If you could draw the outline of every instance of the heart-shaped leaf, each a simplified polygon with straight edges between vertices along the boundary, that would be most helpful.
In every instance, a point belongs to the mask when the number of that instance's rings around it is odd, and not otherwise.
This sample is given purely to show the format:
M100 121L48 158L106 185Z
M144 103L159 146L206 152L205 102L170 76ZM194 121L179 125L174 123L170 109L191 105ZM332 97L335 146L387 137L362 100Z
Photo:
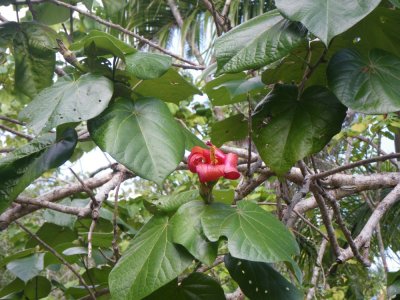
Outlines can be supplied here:
M172 227L167 216L158 216L151 219L140 231L132 241L132 247L126 251L110 273L109 280L110 291L113 299L142 299L180 275L192 262L192 257L185 252L175 246L172 241Z
M98 117L89 121L88 126L89 131L93 139L102 150L107 152L115 159L143 178L152 180L159 184L175 169L183 157L185 144L185 139L179 126L171 114L165 103L157 99L151 98L144 98L134 101L127 99L120 98L108 108Z
M379 6L374 11L354 26L334 39L330 48L337 51L346 48L356 48L360 53L367 54L371 50L375 48L379 48L389 52L400 57L400 47L397 46L400 44L400 35L392 28L400 28L400 10L395 10Z
M177 210L184 204L200 198L198 190L192 190L160 197L157 201L148 201L144 200L144 204L148 206L149 210L154 213L158 213L167 214L175 212Z
M55 66L55 50L57 46L56 40L57 36L56 32L50 28L36 22L23 22L19 23L11 22L4 22L0 27L1 44L4 46L12 46L15 63L15 91L30 98L34 97L39 92L44 88L51 85Z
M5 210L12 201L32 182L46 171L50 169L55 168L63 164L72 154L77 142L77 135L74 129L67 129L59 140L55 142L55 134L49 134L39 138L18 149L13 153L0 160L0 213Z
M352 109L360 112L382 114L400 110L400 88L399 84L400 72L400 58L380 49L375 49L370 51L368 57L362 55L357 51L349 49L344 49L333 56L328 66L327 73L329 87L331 88L341 102Z
M85 74L75 81L60 80L53 85L39 93L21 112L19 116L22 119L27 121L29 126L36 132L47 131L61 124L84 121L95 117L101 113L108 105L113 93L113 83L108 79L99 75Z
M303 299L304 295L292 284L288 281L270 265L266 263L249 261L235 258L229 254L224 257L225 265L231 276L239 285L244 294L251 299L257 300L274 299L297 300Z
M248 122L242 113L232 116L221 121L214 123L211 127L211 132L210 136L213 143L215 145L218 147L229 141L235 141L243 139L248 135Z
M218 243L208 241L203 232L201 224L201 218L205 212L206 206L203 201L192 201L181 206L171 219L173 230L173 242L183 245L195 258L208 265L212 265L217 255L218 247Z
M236 209L232 208L228 205L217 203L207 206L201 218L201 222L205 234L210 241L216 241L223 236L227 237L229 252L236 257L253 261L268 262L288 261L292 262L292 255L296 255L300 252L298 246L293 236L283 224L272 215L253 203L248 201L239 201Z
M308 88L298 97L299 92L297 86L287 85L276 85L274 89L256 108L253 117L253 139L262 159L271 169L279 175L283 175L299 160L310 154L320 151L330 140L333 136L341 130L341 125L345 117L346 107L339 102L334 94L324 87L314 86Z
M251 69L257 69L278 60L290 53L292 49L304 42L304 32L299 23L294 23L283 18L278 11L273 10L250 20L236 27L227 33L217 39L215 47L218 68L217 75L224 72L233 73Z
M78 50L83 48L85 52L88 56L98 56L110 54L123 60L125 60L125 54L134 53L138 50L126 44L117 38L107 33L100 31L96 30L92 30L84 38L70 46L70 50Z
M178 72L173 69L169 69L165 74L158 78L146 80L142 80L136 79L136 81L131 84L135 87L134 92L140 95L148 97L154 97L162 100L166 102L170 102L178 104L180 101L188 99L191 96L195 94L202 94L198 89L183 78Z
M345 0L328 0L324 1L304 0L276 0L276 5L280 12L291 20L303 23L307 28L311 32L318 37L328 46L332 38L348 29L354 25L375 9L382 0L349 1Z
M184 278L179 284L177 279L172 281L166 285L156 291L143 300L175 299L173 300L224 300L226 299L222 288L218 282L209 276L198 272L194 272L196 273L191 273L188 277Z
M28 281L24 289L24 293L27 299L40 299L44 298L51 292L51 288L52 286L50 282L46 277L40 276L36 276Z
M127 73L140 79L153 79L158 78L168 71L172 64L172 58L169 56L159 54L142 52L138 52L126 56L125 65L126 63L126 69L125 69Z
M15 260L7 264L7 269L13 274L25 282L36 276L43 270L44 266L44 253L37 253L30 256L23 258Z

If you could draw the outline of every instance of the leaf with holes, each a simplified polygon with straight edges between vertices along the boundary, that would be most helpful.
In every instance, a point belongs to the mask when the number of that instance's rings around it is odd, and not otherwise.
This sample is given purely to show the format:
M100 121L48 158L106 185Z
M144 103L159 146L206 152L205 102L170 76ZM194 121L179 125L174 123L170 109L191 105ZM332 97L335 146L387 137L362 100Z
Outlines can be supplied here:
M166 285L162 287L144 299L145 300L173 299L176 300L222 300L226 299L224 292L222 288L218 282L211 277L205 274L197 272L195 272L183 279L179 284L177 279L172 281Z
M211 266L217 255L218 247L218 243L208 241L203 232L201 224L201 218L205 212L206 206L203 201L192 201L181 206L171 219L171 223L173 228L173 242L182 245L197 259L206 264Z
M368 56L364 56L354 50L348 49L344 49L333 56L328 66L327 72L328 82L329 86L341 102L352 109L359 112L375 114L383 114L400 110L400 88L398 83L400 78L400 58L390 53L383 50L377 49L370 51Z
M75 81L60 80L50 87L45 89L34 98L21 112L19 116L23 120L27 121L29 126L36 132L47 131L61 124L84 121L95 117L101 113L108 105L113 93L113 83L108 79L102 76L90 74L85 74Z
M252 300L276 299L295 300L301 300L304 296L294 285L289 282L269 264L261 262L256 262L239 259L233 257L228 253L224 258L226 268L227 268L231 276L239 285L244 294Z
M345 31L357 23L375 9L382 0L370 0L358 1L336 0L318 1L310 0L276 0L276 5L279 11L285 16L294 21L298 21L304 24L312 33L318 37L328 46L332 38Z
M283 18L277 10L273 10L252 19L234 28L216 40L215 48L218 68L217 75L223 73L234 73L250 69L256 69L269 64L278 60L289 54L294 48L305 42L304 36L304 32L301 27L301 24L292 22Z
M299 92L297 86L289 85L276 85L274 89L255 109L253 116L253 139L263 161L275 172L279 175L283 175L299 160L310 154L320 151L330 140L333 136L341 130L341 125L345 117L346 107L339 102L334 94L324 87L318 86L312 86L308 88L298 97Z
M126 67L125 69L127 73L140 79L154 79L160 77L168 71L172 64L172 58L169 56L153 53L137 52L133 54L127 55L125 61Z
M232 208L228 205L217 203L207 206L201 218L201 221L205 235L211 241L218 241L220 237L225 236L228 240L228 251L237 258L263 262L293 261L291 256L299 254L299 248L293 236L283 224L272 215L261 208L258 205L248 201L239 201L236 209Z
M104 113L88 122L88 128L92 138L95 142L102 150L107 152L115 159L143 178L152 180L161 186L163 181L177 166L184 156L185 139L179 126L171 114L166 104L157 99L151 98L141 98L135 101L127 99L119 98L116 102L111 105Z
M6 209L9 205L25 188L46 171L50 169L55 168L63 164L72 154L77 142L77 135L74 129L67 129L59 140L55 142L55 134L49 134L34 140L28 144L18 149L4 158L0 160L0 213Z
M167 216L158 216L151 219L140 231L132 241L131 246L123 255L111 272L109 278L109 283L111 295L115 299L142 299L180 275L192 262L192 257L184 251L173 244L172 239L172 228L169 220Z

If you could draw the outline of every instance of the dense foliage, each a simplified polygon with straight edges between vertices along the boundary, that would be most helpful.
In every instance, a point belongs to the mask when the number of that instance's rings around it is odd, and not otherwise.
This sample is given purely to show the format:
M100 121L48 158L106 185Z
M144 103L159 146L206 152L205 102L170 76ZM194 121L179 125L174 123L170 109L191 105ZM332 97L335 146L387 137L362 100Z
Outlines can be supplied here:
M392 271L398 267L400 195L399 153L400 149L400 3L396 0L335 1L289 0L264 1L228 0L63 0L1 0L0 8L12 5L18 21L10 21L0 13L0 299L304 299L381 299L400 296L400 273ZM102 151L110 163L96 166L94 171L72 169L86 159L95 148Z

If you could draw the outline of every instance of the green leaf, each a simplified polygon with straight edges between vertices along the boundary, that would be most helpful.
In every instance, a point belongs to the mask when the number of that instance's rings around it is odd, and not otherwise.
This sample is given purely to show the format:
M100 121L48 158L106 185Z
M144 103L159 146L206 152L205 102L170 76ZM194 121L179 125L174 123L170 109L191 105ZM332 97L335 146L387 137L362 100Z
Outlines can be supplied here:
M19 116L22 119L27 121L29 126L36 132L47 131L61 124L84 121L95 117L101 113L108 105L113 93L113 83L108 79L102 76L90 74L85 74L75 81L62 80L57 82L52 86L44 90L35 97L21 112Z
M69 129L64 132L62 139L54 141L55 134L48 134L35 140L24 146L18 149L13 153L0 160L0 213L5 210L14 199L32 182L46 171L50 169L55 168L63 164L72 154L77 142L77 135L74 129Z
M43 269L43 261L44 253L36 253L36 254L23 258L15 260L7 264L7 269L13 274L17 277L25 282L38 275Z
M268 262L274 262L285 261L292 262L292 255L296 255L300 252L298 246L293 236L283 224L272 215L262 209L256 204L246 201L239 201L236 210L227 205L219 203L215 203L206 207L206 210L202 216L201 221L205 235L211 241L218 241L220 237L225 236L228 240L228 248L230 253L236 257L253 261Z
M162 100L166 102L170 102L178 104L181 101L187 99L195 94L202 94L199 90L183 78L178 72L173 69L169 69L164 75L158 78L140 81L138 79L136 83L132 83L132 86L136 86L134 92L140 95L148 97L154 97Z
M102 150L107 152L115 159L143 178L151 180L160 185L163 181L177 166L183 157L185 144L185 140L177 123L169 111L165 103L157 99L151 98L142 98L135 101L127 99L120 98L98 117L88 122L88 128L92 138L95 142Z
M35 6L34 9L36 13L37 21L47 25L52 25L60 23L67 21L70 17L70 10L67 8L53 4L54 3L43 3Z
M183 204L199 199L200 196L198 190L192 190L183 192L160 197L158 200L150 202L144 201L145 204L149 206L151 211L165 214L172 213L179 209Z
M102 0L103 5L107 13L107 15L111 16L115 16L114 15L122 12L126 6L128 4L123 0Z
M242 113L232 116L216 123L212 124L211 129L211 133L210 135L212 143L218 147L229 141L236 141L244 139L248 136L248 122Z
M285 16L294 21L298 21L304 24L308 30L318 37L328 46L332 38L345 31L354 25L375 9L382 0L366 0L361 2L355 1L340 0L332 1L294 0L278 0L275 2L279 11Z
M333 56L328 66L327 72L328 82L329 86L343 104L356 111L374 114L393 112L400 110L400 88L398 84L400 76L400 59L390 53L383 50L377 49L370 51L367 58L354 50L348 49L344 49Z
M197 259L206 264L211 266L216 259L218 248L218 243L208 241L203 232L201 224L201 218L205 212L206 206L203 201L191 201L181 206L171 219L171 223L173 228L173 233L172 242L182 245Z
M185 126L181 125L181 130L185 138L185 149L189 151L195 146L199 146L203 148L207 148L206 147L205 143L201 140L193 133L187 128Z
M153 79L158 78L165 74L172 65L172 58L169 56L159 54L142 52L136 52L136 53L126 56L126 62L125 60L126 68L126 72L130 75L144 80L149 79Z
M83 48L86 55L93 57L95 56L110 55L121 58L123 60L125 60L125 54L135 53L138 50L126 44L117 38L107 33L100 31L96 30L92 30L83 38L79 41L75 43L70 46L70 50L78 50Z
M167 216L161 216L159 217L153 217L141 230L132 241L132 247L126 251L110 273L109 280L110 291L113 298L118 299L142 299L178 276L192 263L192 257L175 246L172 242L172 228L169 220Z
M294 51L289 55L278 62L268 66L266 70L262 74L262 79L263 83L268 85L278 83L294 84L293 83L299 84L303 78L307 65L305 58L310 55L309 60L310 59L309 65L315 65L325 50L325 45L321 42L314 41L307 47L300 47ZM326 76L325 72L327 63L320 63L318 66L307 80L305 86L318 85L326 85Z
M99 268L92 268L86 271L82 276L86 282L90 282L96 285L108 285L108 280L109 274L111 270L111 267L107 266L103 266Z
M374 11L350 29L333 40L331 50L354 47L361 53L367 54L371 49L378 48L382 49L400 57L400 36L393 28L400 28L400 10L394 10L383 7L377 7Z
M15 260L19 258L25 257L36 252L36 249L34 248L29 248L31 249L26 249L15 253L10 255L5 256L0 262L0 268L1 268L9 263L10 261Z
M286 85L276 85L274 89L256 108L253 117L253 140L261 157L270 168L279 175L283 175L299 160L310 154L320 151L330 140L333 136L341 130L341 125L344 119L346 111L346 107L339 102L334 94L324 87L314 86L307 88L298 99L298 90L296 86Z
M203 90L207 95L214 105L219 106L231 104L248 100L247 99L247 94L254 97L261 93L263 94L267 88L261 81L260 77L256 77L247 79L245 73L241 72L242 73L229 74L225 74L207 83L203 89Z
M43 214L43 216L46 221L47 222L55 224L59 226L68 227L72 229L78 217L70 214L64 213L49 209L46 209ZM57 203L67 206L73 206L73 202L69 199L65 199Z
M40 276L36 276L27 282L24 291L25 296L29 299L40 299L46 297L51 292L51 288L52 286L50 282L46 277Z
M389 298L391 298L399 294L400 294L400 271L396 271L398 272L388 272L387 275L387 293Z
M202 273L194 272L196 273L191 273L188 277L184 278L180 284L178 284L178 280L174 280L169 283L156 291L143 300L175 299L173 300L224 300L225 298L224 292L222 288L219 283L209 276Z
M248 261L235 258L228 254L224 259L226 268L227 268L231 276L239 285L244 294L252 300L278 299L293 300L300 300L304 298L304 295L292 284L288 281L270 265L266 263Z
M88 253L87 248L83 247L70 247L72 248L68 248L63 251L62 250L62 254L66 256L77 255L87 254Z
M18 25L13 40L13 53L15 61L15 91L31 98L38 94L42 89L51 85L55 67L55 50L57 46L56 41L57 34L49 27L33 22L23 22Z
M232 204L234 200L234 196L235 192L233 189L221 189L223 190L217 189L213 189L212 193L215 201L220 202L227 204Z
M65 243L74 241L78 238L77 234L68 227L63 227L50 223L44 223L36 233L37 236L49 245L53 247L57 246L57 245ZM26 244L26 247L34 247L39 244L36 239L30 238Z
M291 22L283 18L278 11L273 10L252 19L234 28L216 40L215 48L218 67L217 75L224 72L233 73L251 69L256 69L269 64L278 60L290 53L290 51L305 41L303 32L300 24Z
M17 278L11 282L7 285L3 287L0 291L0 299L18 299L18 296L15 295L16 297L14 298L10 296L12 295L14 296L14 294L24 290L25 285L24 282L18 278Z

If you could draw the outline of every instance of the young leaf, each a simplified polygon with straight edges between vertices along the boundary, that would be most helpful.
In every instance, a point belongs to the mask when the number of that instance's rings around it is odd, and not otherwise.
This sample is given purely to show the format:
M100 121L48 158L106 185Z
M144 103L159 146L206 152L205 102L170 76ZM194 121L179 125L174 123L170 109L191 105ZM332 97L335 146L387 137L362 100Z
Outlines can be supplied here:
M253 261L268 262L288 261L292 262L291 256L299 254L299 248L293 236L282 223L269 213L257 206L259 205L246 201L239 201L236 210L227 205L219 203L215 203L207 206L205 211L201 217L201 221L205 235L211 241L216 241L223 236L227 237L228 241L228 249L230 253L236 257Z
M331 88L341 102L352 109L360 112L374 114L383 114L400 110L400 88L398 84L400 73L400 58L388 52L378 49L372 49L367 57L354 50L348 49L344 49L333 56L328 66L327 73L329 87Z
M276 0L276 5L279 11L285 16L294 21L298 21L304 24L312 33L318 37L328 46L332 38L350 28L362 19L377 7L381 0L366 0L361 2L357 1L337 0L333 1L295 0Z
M83 48L85 52L88 56L100 56L110 54L123 60L125 60L125 54L135 53L137 50L113 36L107 33L96 30L92 30L83 38L79 41L75 43L70 46L70 50L78 50Z
M50 87L45 89L34 98L20 113L19 118L27 121L29 126L36 132L47 131L61 124L84 121L95 117L101 113L108 105L113 93L113 83L108 79L99 75L85 74L75 81L60 80Z
M132 241L132 247L126 251L110 273L109 280L110 291L113 298L118 299L142 299L180 275L192 262L192 257L185 252L175 246L172 241L172 228L169 220L167 216L158 216L151 219L141 230Z
M224 258L226 268L227 268L231 276L239 285L244 294L252 300L278 299L293 300L301 300L304 296L295 286L288 281L270 265L266 263L249 261L236 258L227 253Z
M158 78L168 71L172 64L172 58L169 56L159 54L142 52L138 52L126 56L125 65L126 63L126 72L131 75L144 80L149 79L153 79Z
M151 98L141 98L136 101L120 98L108 108L98 117L89 121L88 126L89 131L93 139L102 150L107 152L115 159L143 178L151 180L159 184L175 169L183 157L185 144L185 140L180 128L169 111L165 103L157 99Z
M192 201L181 206L171 219L171 223L173 228L173 242L184 246L195 258L208 265L212 265L217 255L218 247L218 243L208 241L203 232L201 225L201 218L205 212L206 206L203 201Z
M140 95L147 97L154 97L162 100L166 102L170 102L178 104L181 101L187 99L195 94L202 94L198 89L183 78L178 72L173 69L169 69L165 74L158 78L140 81L138 81L132 85L137 87L134 90L134 92Z
M341 125L345 117L346 107L341 104L337 99L335 95L326 88L318 86L313 86L305 90L298 101L298 90L296 86L286 85L276 85L274 89L267 97L264 101L259 103L255 110L253 117L253 140L264 162L275 172L279 175L283 175L299 160L310 154L320 151L330 140L333 136L341 130Z
M33 181L46 171L50 169L55 168L63 164L72 154L77 142L77 135L75 130L71 129L67 129L60 140L55 141L55 134L48 134L18 149L13 153L0 160L0 213L5 210L14 199Z
M200 196L198 190L191 190L180 193L160 197L158 200L146 203L151 206L153 211L166 214L175 212L177 210L185 203L190 202L194 200L198 200Z
M35 22L25 22L18 24L12 22L4 26L15 28L13 39L13 53L15 61L15 91L31 98L38 94L44 88L51 85L55 66L55 50L57 46L56 41L57 34L50 28Z
M217 74L225 73L233 73L251 69L256 69L269 64L278 60L290 53L290 51L304 42L304 33L299 23L294 23L283 18L277 10L273 10L252 19L234 28L230 31L217 39L215 47L218 69Z

